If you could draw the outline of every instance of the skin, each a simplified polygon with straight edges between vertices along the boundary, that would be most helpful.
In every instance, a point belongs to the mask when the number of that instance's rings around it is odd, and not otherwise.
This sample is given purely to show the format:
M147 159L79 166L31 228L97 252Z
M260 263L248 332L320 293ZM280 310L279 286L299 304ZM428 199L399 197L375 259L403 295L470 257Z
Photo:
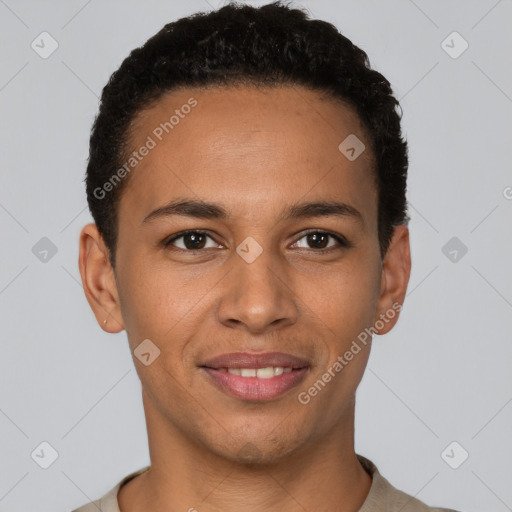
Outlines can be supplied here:
M111 334L126 330L131 352L147 337L162 351L148 367L133 357L140 380L148 433L151 469L127 483L117 495L121 511L149 510L246 511L358 511L370 490L371 480L354 453L354 419L355 393L367 364L370 342L305 406L298 401L298 394L312 386L363 331L404 298L410 274L409 234L406 226L397 226L384 260L380 255L377 228L377 197L370 144L353 109L308 89L286 86L269 89L241 88L193 89L169 92L150 109L138 114L131 137L134 149L140 147L155 128L192 96L199 104L140 162L130 176L119 205L119 230L115 273L109 263L107 249L94 223L86 225L81 232L79 266L86 296L100 326ZM214 356L237 351L261 352L280 351L306 358L311 363L304 382L284 395L268 402L249 402L230 396L218 389L197 365ZM230 213L227 219L201 219L184 216L159 217L143 224L145 216L174 199L200 199L221 205ZM360 211L361 218L349 215L280 220L278 216L294 202L340 201ZM186 228L209 231L200 250L192 254L190 238L181 238L165 249L164 242ZM365 143L366 149L353 163L340 153L337 146L351 133ZM249 265L235 250L248 237L255 239L264 251ZM341 247L333 238L310 240L303 231L311 229L331 231L346 236L352 247ZM377 334L387 333L399 318L397 313ZM324 247L332 252L318 253Z

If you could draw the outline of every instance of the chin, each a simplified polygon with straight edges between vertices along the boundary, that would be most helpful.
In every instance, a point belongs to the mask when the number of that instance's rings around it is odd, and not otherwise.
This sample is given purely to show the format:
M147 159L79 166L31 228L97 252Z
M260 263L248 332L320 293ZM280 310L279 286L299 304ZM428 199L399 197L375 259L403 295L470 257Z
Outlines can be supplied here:
M293 432L293 429L287 428L286 431L280 431L274 427L273 432L267 433L259 436L254 434L245 436L240 434L224 440L223 446L218 446L213 450L219 455L235 463L263 466L275 464L290 457L299 450L304 441L299 435Z

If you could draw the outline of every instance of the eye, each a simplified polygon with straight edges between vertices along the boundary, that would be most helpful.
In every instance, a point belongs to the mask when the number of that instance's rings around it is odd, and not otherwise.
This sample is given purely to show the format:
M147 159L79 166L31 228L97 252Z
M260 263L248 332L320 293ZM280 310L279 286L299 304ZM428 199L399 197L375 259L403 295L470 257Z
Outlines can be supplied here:
M207 232L200 230L188 230L176 234L164 242L165 248L172 246L179 250L190 252L217 247L218 245ZM348 248L353 246L343 235L326 231L318 230L310 230L297 241L294 245L300 244L301 240L306 239L306 243L312 245L313 252L322 253L326 253L341 248ZM207 238L213 241L213 245L207 246ZM333 244L328 244L329 237L333 240ZM299 245L299 248L307 248L309 247Z
M306 239L306 243L312 245L315 252L322 253L329 252L338 248L347 248L352 246L344 236L326 231L316 230L310 230L301 238L295 243L298 244L301 240ZM328 238L334 239L334 243L328 246Z
M209 247L206 246L206 239L209 238L213 240L206 232L198 230L189 230L177 234L163 243L165 247L173 246L185 251L192 251L206 249L214 247L219 244L214 243L214 245ZM176 241L182 239L184 240L179 244L175 244Z

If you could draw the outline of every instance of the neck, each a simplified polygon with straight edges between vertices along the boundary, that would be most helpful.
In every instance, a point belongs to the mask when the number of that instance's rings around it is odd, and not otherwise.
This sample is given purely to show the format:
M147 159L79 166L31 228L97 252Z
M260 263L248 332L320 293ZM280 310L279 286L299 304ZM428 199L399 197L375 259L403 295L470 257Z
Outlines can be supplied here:
M121 488L118 497L121 512L130 512L134 510L180 510L192 512L231 512L242 510L250 512L270 512L286 510L292 512L335 510L342 512L355 512L360 509L370 489L372 480L360 464L354 451L354 402L343 418L319 443L317 439L311 446L302 447L284 460L266 464L251 464L234 462L209 451L179 430L172 427L145 402L151 463L150 469Z

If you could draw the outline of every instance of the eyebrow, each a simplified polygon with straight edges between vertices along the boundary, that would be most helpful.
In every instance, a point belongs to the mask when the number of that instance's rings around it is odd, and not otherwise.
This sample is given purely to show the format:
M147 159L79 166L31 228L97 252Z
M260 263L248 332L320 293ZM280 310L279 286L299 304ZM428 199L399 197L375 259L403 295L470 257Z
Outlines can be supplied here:
M228 211L220 205L200 200L188 199L176 200L154 210L145 217L141 224L147 223L155 219L177 215L197 218L202 219L216 219L225 220L229 218ZM297 203L293 204L287 209L281 213L277 220L281 221L293 219L303 219L307 218L333 216L354 218L364 225L362 214L354 207L346 203L334 201L316 201L307 203Z

